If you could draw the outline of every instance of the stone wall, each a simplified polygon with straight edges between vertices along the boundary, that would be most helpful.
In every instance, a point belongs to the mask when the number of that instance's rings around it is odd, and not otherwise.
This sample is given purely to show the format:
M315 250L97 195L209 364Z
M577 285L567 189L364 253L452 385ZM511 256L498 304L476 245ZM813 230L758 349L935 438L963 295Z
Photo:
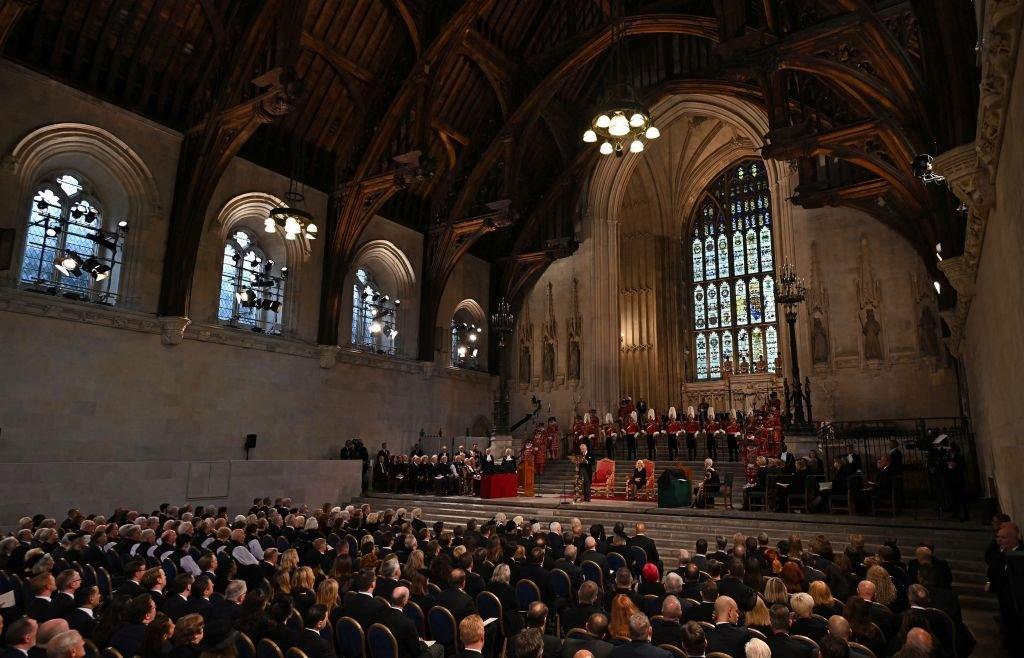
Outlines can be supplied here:
M348 350L351 322L343 316L337 357L315 345L323 261L323 241L290 241L263 232L263 215L239 201L254 195L284 196L287 179L242 159L234 159L218 186L207 213L192 291L190 321L180 345L168 346L177 337L155 317L180 134L5 61L0 62L0 89L7 101L0 110L0 228L16 228L14 259L0 273L0 372L0 461L30 463L44 459L112 461L240 458L244 434L260 435L255 459L319 459L335 455L345 439L360 435L372 450L385 439L394 450L410 444L422 428L461 434L492 407L492 376L449 368L445 351L431 363ZM131 219L121 300L111 308L16 289L27 214L36 183L66 167L78 171L92 181L109 217ZM233 226L249 226L279 264L288 263L283 336L277 337L222 326L217 320L217 298L225 236ZM400 318L400 357L417 354L423 234L376 216L362 237L363 242L382 242L408 262L407 294ZM459 264L444 293L438 322L444 335L456 304L468 298L488 309L489 264L469 256ZM314 190L306 190L308 209L325 224L326 197ZM379 271L382 288L391 281Z
M18 518L36 513L62 520L70 507L77 507L85 514L109 515L117 506L134 509L147 514L163 503L182 505L227 506L230 514L245 513L255 497L291 497L294 503L318 507L325 502L344 505L360 493L361 462L357 461L237 460L203 461L168 460L164 461L62 462L0 463L0 477L5 482L18 484L9 487L0 501L0 530L9 531L16 527Z

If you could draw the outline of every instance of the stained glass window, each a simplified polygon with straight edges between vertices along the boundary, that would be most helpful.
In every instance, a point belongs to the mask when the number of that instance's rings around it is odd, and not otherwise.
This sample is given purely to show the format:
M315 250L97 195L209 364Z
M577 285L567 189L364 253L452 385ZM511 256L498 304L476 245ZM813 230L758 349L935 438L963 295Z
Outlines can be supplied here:
M282 273L274 271L274 263L261 248L253 234L246 229L237 229L229 237L224 247L218 303L218 319L229 326L246 328L263 333L280 334L282 329L282 308L284 300L284 279Z
M765 361L772 370L779 350L774 281L774 265L771 202L765 168L761 160L747 160L724 171L706 188L698 202L691 233L690 282L692 287L695 370L697 380L720 378L725 358L730 358L734 368L739 368L741 358L745 358L751 370L760 361Z

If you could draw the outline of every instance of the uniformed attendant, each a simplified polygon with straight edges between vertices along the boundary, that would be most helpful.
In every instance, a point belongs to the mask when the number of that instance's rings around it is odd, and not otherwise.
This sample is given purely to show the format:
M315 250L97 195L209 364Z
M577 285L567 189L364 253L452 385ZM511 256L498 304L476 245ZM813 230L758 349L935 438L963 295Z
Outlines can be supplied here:
M687 457L688 461L696 461L696 437L700 429L700 424L695 415L695 411L693 406L689 406L687 410L687 419L683 424L683 429L685 433L685 438L687 450Z
M636 460L637 435L641 432L639 425L637 411L632 411L629 417L628 423L624 430L626 438L627 450L627 459Z
M680 436L684 434L682 424L678 421L676 408L674 406L669 408L669 412L665 426L665 433L667 437L667 442L668 456L669 460L675 460L678 455L678 440Z
M651 460L656 459L657 449L657 440L661 432L661 424L658 420L656 410L652 408L647 412L647 423L644 430L647 446L647 458Z
M740 462L739 449L740 438L742 433L742 428L737 419L736 409L732 409L730 415L730 422L726 425L725 430L727 439L728 457L728 461L735 462Z
M709 406L707 410L707 420L704 427L707 451L707 456L712 460L717 460L717 443L721 430L721 426L717 419L714 408Z
M605 422L602 429L605 439L606 458L615 460L615 445L619 432L619 428L618 424L614 422L611 412L605 414Z

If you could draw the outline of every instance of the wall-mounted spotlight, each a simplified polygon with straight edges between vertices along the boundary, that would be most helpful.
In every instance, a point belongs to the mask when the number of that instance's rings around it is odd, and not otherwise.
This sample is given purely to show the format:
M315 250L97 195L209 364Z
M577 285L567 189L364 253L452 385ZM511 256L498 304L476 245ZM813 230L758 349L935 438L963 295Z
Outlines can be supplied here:
M912 162L912 169L914 176L920 179L925 183L940 182L945 180L942 175L935 173L933 165L934 158L928 154L918 154Z
M67 251L64 256L60 257L55 262L56 269L66 276L76 277L80 275L82 271L83 260L75 253L71 251Z

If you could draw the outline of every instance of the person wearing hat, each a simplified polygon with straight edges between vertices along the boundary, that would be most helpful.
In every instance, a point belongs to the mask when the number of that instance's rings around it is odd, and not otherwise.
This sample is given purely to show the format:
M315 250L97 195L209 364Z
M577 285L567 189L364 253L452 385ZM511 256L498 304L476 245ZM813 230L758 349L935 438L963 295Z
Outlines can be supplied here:
M678 440L684 433L682 424L678 419L676 408L673 406L669 408L665 430L667 437L667 441L668 457L670 461L675 460L678 456Z
M729 423L724 427L727 439L728 461L732 462L736 462L740 461L739 448L740 439L742 432L742 428L739 422L736 410L732 409L730 413Z
M650 408L647 413L647 422L644 428L644 433L646 438L647 450L647 458L651 460L656 459L657 451L657 441L658 437L662 432L662 426L658 419L656 409Z
M615 444L618 433L618 426L614 423L612 414L609 412L605 414L604 423L602 429L605 439L605 444L606 458L615 459Z
M707 451L707 456L712 460L717 461L717 448L718 436L721 431L721 424L718 422L714 407L709 406L707 409L707 420L704 427Z
M687 450L687 461L696 461L696 437L700 429L700 424L695 415L695 411L693 406L689 406L687 410L687 418L683 425Z
M638 416L636 411L632 411L628 417L628 421L624 429L624 433L626 437L627 449L627 459L634 460L637 458L637 450L636 445L637 439L637 435L641 433Z

